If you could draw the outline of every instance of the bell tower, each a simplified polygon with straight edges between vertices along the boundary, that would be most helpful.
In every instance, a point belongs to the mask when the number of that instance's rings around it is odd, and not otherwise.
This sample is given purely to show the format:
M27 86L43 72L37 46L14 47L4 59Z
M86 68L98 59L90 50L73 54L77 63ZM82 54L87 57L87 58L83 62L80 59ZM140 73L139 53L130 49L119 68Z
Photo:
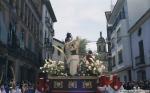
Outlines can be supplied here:
M105 61L106 59L106 43L104 37L102 36L102 32L100 32L100 37L97 42L97 52L99 55L100 60L101 60Z

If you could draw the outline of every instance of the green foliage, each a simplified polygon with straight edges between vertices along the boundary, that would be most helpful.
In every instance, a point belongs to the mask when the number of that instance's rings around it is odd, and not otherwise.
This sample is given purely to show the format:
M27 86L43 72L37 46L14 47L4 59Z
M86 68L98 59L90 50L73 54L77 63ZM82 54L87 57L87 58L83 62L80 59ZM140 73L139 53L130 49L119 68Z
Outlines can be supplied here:
M86 50L87 40L85 39L80 39L79 54L80 55L85 55L86 54Z

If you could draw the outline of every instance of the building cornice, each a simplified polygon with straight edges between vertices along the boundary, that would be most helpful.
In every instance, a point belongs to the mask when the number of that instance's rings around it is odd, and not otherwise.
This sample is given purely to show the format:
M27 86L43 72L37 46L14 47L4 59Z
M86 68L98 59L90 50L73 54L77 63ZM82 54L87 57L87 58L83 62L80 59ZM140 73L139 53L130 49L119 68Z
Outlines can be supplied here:
M49 12L53 22L57 22L57 20L54 12L50 1L48 0L43 0L43 4L45 4Z
M126 66L118 69L112 70L112 73L117 73L128 70L129 69L131 69L131 65L126 65Z
M130 34L135 31L137 30L135 29L137 29L143 24L144 24L145 21L148 21L146 20L150 18L150 7L141 18L129 29L128 33L130 33Z
M110 22L110 24L114 22L115 18L116 16L117 18L117 16L120 11L120 10L122 7L125 1L126 0L117 0L117 1L111 13L111 15L108 21L109 24Z

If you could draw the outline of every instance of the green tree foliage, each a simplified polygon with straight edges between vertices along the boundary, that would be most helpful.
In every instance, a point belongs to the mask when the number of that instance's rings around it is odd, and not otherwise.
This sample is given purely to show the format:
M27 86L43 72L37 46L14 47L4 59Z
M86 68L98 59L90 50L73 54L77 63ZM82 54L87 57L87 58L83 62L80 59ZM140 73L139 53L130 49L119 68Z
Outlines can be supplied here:
M86 50L87 40L85 39L80 39L79 51L79 55L84 55L82 56L86 55Z

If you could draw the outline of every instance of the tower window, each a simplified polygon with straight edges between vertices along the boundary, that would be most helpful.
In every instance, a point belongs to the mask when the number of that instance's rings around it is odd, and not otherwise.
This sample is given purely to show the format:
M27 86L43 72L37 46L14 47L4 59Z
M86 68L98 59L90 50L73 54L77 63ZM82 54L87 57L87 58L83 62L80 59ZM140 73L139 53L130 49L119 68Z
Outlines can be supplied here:
M101 52L101 46L99 46L99 52Z

